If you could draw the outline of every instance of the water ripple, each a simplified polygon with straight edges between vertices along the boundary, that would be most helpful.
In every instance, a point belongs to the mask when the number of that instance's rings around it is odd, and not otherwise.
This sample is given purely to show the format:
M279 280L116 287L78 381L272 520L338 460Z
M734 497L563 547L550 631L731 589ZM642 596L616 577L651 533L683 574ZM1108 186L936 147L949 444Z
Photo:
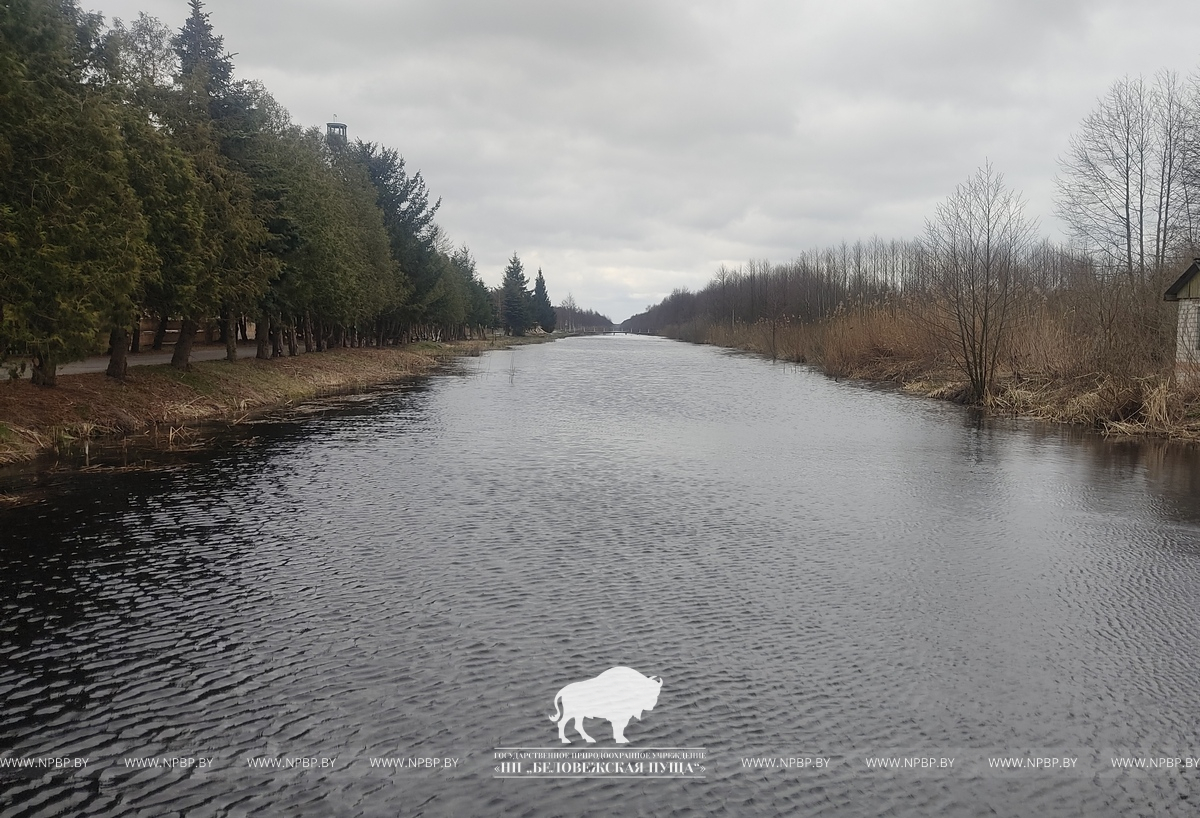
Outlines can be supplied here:
M1123 447L1025 423L981 423L955 408L825 380L808 371L652 339L578 339L469 361L464 372L308 418L258 428L254 443L169 473L82 475L43 503L1 511L0 757L89 756L99 765L83 773L1 774L0 815L757 815L1130 815L1186 813L1195 772L1104 773L1105 753L1195 752L1197 718L1191 702L1200 638L1194 611L1200 540L1193 453ZM710 767L705 780L492 780L493 747L550 746L558 737L547 716L558 688L620 664L665 678L658 706L627 729L634 746L707 747ZM1087 773L999 774L985 758L1040 752L1082 754ZM863 757L887 754L956 754L964 765L954 771L866 770ZM745 769L741 757L828 755L838 762L827 771ZM452 771L373 770L370 756L461 757ZM127 770L123 757L214 756L213 769ZM336 756L335 769L249 770L246 757ZM593 721L587 730L611 747L607 725Z

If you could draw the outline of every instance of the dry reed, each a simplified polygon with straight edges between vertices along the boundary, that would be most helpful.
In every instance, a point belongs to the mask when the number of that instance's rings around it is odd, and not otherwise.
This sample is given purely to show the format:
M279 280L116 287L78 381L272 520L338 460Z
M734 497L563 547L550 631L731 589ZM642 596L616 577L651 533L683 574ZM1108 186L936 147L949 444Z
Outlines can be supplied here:
M1176 378L1173 373L1173 315L1143 294L1122 301L1112 296L1103 304L1088 303L1085 297L1030 300L1016 313L1000 353L994 387L984 402L989 411L1089 426L1114 435L1149 435L1200 441L1200 379ZM685 340L738 348L789 361L815 363L832 376L894 382L913 393L962 402L971 394L941 321L945 313L928 302L909 304L899 300L838 308L830 318L815 323L773 322L710 324L698 321L682 327L671 327L666 334Z

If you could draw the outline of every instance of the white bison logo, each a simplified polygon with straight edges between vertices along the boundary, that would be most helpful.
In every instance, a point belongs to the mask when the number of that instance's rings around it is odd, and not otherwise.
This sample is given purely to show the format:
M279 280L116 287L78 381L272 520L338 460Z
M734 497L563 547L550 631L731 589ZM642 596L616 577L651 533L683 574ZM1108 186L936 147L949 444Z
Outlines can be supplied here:
M595 678L566 685L555 697L556 713L548 718L557 723L562 743L571 743L566 734L567 723L574 719L576 731L590 744L596 741L584 731L584 718L602 718L611 722L614 740L620 744L629 743L623 732L632 717L641 719L644 712L655 708L663 681L658 677L648 677L628 667L613 667Z

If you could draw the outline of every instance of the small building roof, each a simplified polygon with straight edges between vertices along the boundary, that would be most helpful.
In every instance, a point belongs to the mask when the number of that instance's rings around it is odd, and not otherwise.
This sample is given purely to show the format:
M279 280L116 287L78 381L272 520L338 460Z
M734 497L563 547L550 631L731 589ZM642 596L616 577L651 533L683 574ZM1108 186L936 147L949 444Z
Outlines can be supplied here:
M1169 301L1175 301L1179 300L1180 293L1185 289L1200 272L1200 258L1196 258L1192 263L1176 281L1169 287L1164 295L1164 300Z

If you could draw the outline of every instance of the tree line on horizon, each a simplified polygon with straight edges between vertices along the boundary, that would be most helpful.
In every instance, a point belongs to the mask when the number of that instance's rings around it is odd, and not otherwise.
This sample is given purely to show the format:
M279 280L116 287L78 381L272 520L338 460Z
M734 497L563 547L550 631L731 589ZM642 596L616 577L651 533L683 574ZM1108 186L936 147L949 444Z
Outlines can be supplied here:
M902 314L912 330L926 336L931 353L953 363L968 378L970 402L988 403L1001 368L1024 378L1035 364L1023 359L1034 324L1047 341L1070 350L1071 363L1036 363L1050 377L1113 381L1169 372L1175 361L1175 310L1162 299L1164 290L1200 252L1200 70L1185 80L1166 70L1152 79L1128 76L1114 83L1074 134L1059 161L1055 208L1070 232L1070 242L1061 245L1042 238L1021 197L988 162L955 189L927 221L923 236L904 240L873 239L806 251L784 264L755 260L733 270L723 265L699 291L679 289L622 324L623 328L703 342L738 335L738 327L759 327L763 349L774 356L782 327L822 327L851 316L860 336L871 335L870 316ZM879 359L899 354L890 342L862 352Z
M551 333L557 328L570 332L593 332L610 330L614 324L609 318L593 310L580 309L570 293L558 307L553 306L547 292L543 272L538 269L532 289L528 289L528 282L524 272L524 265L515 252L505 268L502 284L491 291L498 324L510 335L521 336L532 330Z
M434 220L440 204L396 149L296 125L260 82L236 78L232 59L199 0L189 0L190 15L178 32L144 13L129 24L81 10L75 0L12 0L0 5L0 356L29 356L34 383L53 386L58 364L111 348L109 375L124 377L127 350L139 351L142 318L156 321L153 346L161 348L170 322L180 326L172 364L187 369L194 335L207 326L220 335L232 360L253 322L258 358L331 348L467 338L503 324L519 335L536 324L552 329L556 319L541 271L520 317L498 310L502 288L488 290L466 245L455 248Z
M572 295L568 295L555 309L556 317L559 328L571 332L597 332L610 331L614 326L612 320L606 315L594 310L579 307Z

